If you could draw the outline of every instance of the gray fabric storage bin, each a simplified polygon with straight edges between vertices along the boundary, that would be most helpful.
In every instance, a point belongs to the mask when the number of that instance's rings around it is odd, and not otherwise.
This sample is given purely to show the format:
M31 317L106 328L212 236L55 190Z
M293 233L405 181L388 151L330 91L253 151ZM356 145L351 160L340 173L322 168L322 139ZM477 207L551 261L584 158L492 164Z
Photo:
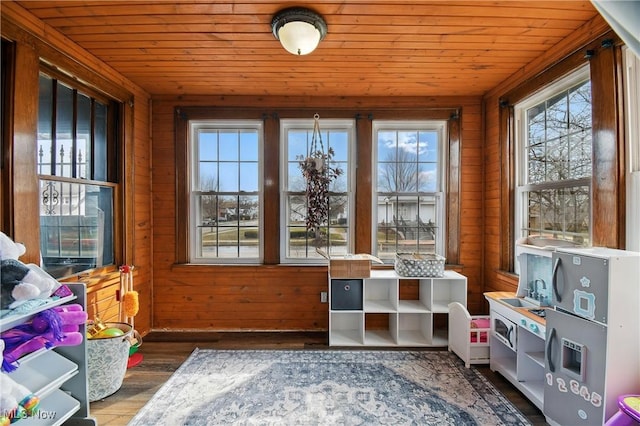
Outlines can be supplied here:
M363 283L361 279L331 279L331 310L362 310L363 306Z

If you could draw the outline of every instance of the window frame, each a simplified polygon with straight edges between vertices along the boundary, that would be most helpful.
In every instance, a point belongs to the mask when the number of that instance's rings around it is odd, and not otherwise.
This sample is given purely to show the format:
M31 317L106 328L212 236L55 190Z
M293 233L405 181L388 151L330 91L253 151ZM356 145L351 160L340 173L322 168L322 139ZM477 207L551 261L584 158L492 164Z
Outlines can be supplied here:
M91 153L92 159L87 161L87 177L77 176L75 151L71 163L72 169L71 176L59 176L52 160L50 174L41 174L39 160L35 161L36 168L33 172L37 178L40 208L43 209L44 194L40 185L44 184L62 186L92 187L97 187L111 191L111 213L105 226L110 225L110 234L106 234L112 250L107 258L111 263L103 264L104 256L95 258L95 266L84 269L71 267L57 268L63 275L44 266L42 242L42 219L39 219L38 234L40 257L43 268L55 277L60 279L79 273L87 274L93 271L101 272L105 268L109 269L116 268L125 251L122 245L123 240L120 236L125 220L120 214L123 203L124 186L122 174L123 170L118 164L124 150L125 136L124 124L125 108L123 103L108 97L41 63L38 75L38 82L43 74L55 86L62 85L69 89L76 104L81 95L89 100L91 107L90 124L92 132L97 124L94 116L97 102L105 106L106 127L104 131L105 144L103 153L106 157L103 166L104 180L94 179L95 167L95 142L93 133L90 136ZM78 116L74 107L71 115L74 127L71 131L72 147L76 147L75 141ZM57 102L52 107L52 119L56 120ZM83 250L81 241L77 245L79 255ZM54 89L52 100L57 101L54 93L58 91ZM52 144L52 149L59 145ZM58 217L66 217L59 213ZM98 255L102 251L98 247ZM78 224L79 229L84 227Z
M590 72L589 67L585 65L561 77L552 83L518 102L514 106L515 134L515 200L513 233L516 242L521 237L524 231L525 218L528 212L525 194L534 190L556 189L569 188L579 186L588 186L589 198L589 231L588 240L592 241L593 228L592 195L592 175L578 179L566 179L562 181L535 183L529 183L527 177L528 168L526 147L528 140L526 123L527 119L526 114L528 109L545 101L571 88L590 80ZM518 268L517 259L514 257L514 265L517 274Z
M626 215L627 220L626 227L626 250L640 251L640 117L640 59L630 48L624 47L623 54L626 116L625 115L627 141L626 146L627 163L625 165L628 185L626 194L628 201Z
M371 218L371 253L378 256L377 244L378 218L377 213L379 209L378 201L378 161L377 136L379 131L383 130L400 131L404 130L417 131L435 131L438 135L438 167L436 191L430 192L422 192L416 191L412 197L433 196L435 201L436 218L438 224L435 242L436 248L435 253L447 258L447 247L446 243L448 236L449 227L446 220L447 200L448 186L447 171L449 167L448 162L448 142L450 127L450 120L436 119L394 120L381 119L372 121L372 182L371 189L372 193ZM387 264L393 263L393 259L381 259ZM396 198L404 195L409 196L405 193L395 192ZM392 192L384 194L389 196Z
M311 257L287 257L289 243L288 232L288 196L295 194L304 194L304 191L289 191L288 184L289 173L288 168L289 164L288 157L288 140L287 135L289 130L294 129L313 131L314 119L290 118L283 118L279 120L280 130L280 177L281 187L280 191L279 216L281 225L280 230L280 264L326 265L326 260L319 255ZM355 196L356 174L356 124L354 119L332 118L320 118L320 132L324 134L327 130L344 129L348 135L347 158L346 162L349 166L346 177L347 187L346 192L337 193L331 192L328 196L346 194L348 201L347 237L346 252L353 253L355 246L355 209L356 200ZM323 140L326 148L329 141Z
M187 121L188 131L187 148L189 161L188 168L188 192L187 196L189 200L188 218L189 240L187 257L190 263L219 265L232 264L262 264L264 259L264 136L264 124L262 120L252 119L226 119L212 118L210 119L191 119ZM259 213L258 218L258 232L259 240L257 257L207 257L197 256L198 246L197 229L199 225L198 217L200 213L197 207L197 193L207 192L213 195L224 194L228 195L231 193L220 191L199 191L194 188L198 168L199 156L195 149L195 132L204 128L208 128L218 130L223 129L246 130L256 130L258 137L257 155L258 159L258 189L255 194L258 198ZM239 187L236 194L239 198L243 192ZM242 162L238 159L238 163Z

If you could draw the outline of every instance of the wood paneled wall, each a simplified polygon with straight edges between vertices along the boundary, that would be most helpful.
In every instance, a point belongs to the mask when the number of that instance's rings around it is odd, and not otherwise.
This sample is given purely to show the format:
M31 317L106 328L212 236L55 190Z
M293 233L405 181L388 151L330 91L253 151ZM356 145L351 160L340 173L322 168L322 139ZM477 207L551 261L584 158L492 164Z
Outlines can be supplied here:
M180 264L176 262L176 188L174 111L176 107L197 106L236 108L260 106L269 109L313 108L354 112L383 109L397 113L398 117L428 108L455 108L461 111L461 116L460 231L462 241L459 246L459 265L455 265L456 269L469 277L469 304L471 312L482 309L482 172L483 164L481 103L479 98L347 98L243 97L168 96L153 98L153 136L154 270L153 327L157 329L268 330L325 330L328 324L328 305L320 303L320 291L327 291L327 268L315 266L262 265L258 266L213 266ZM277 153L270 153L272 158L278 158ZM321 115L328 118L330 113L326 112ZM357 247L365 247L358 241Z
M513 244L512 215L513 192L507 181L513 172L511 158L513 147L509 145L509 135L504 132L504 127L508 126L508 107L500 105L505 95L527 85L548 83L557 76L548 71L570 57L578 55L578 50L588 45L611 30L602 17L598 15L573 34L489 92L483 99L485 114L484 147L484 171L485 182L484 195L484 236L483 251L485 256L483 277L485 291L516 291L518 277L512 272L513 262L509 259L514 253L508 244ZM617 229L613 234L617 235Z
M39 60L43 59L124 102L130 114L125 129L127 140L124 148L125 204L122 212L125 222L122 263L135 264L135 286L140 295L140 311L136 319L136 328L144 333L151 329L272 330L321 330L327 327L327 305L320 303L319 292L326 290L326 267L266 265L258 266L221 266L181 265L176 263L176 182L174 138L174 107L182 106L293 108L384 109L400 112L429 108L458 108L461 116L460 173L459 258L455 269L469 277L469 309L472 313L487 312L482 292L490 290L514 290L517 278L503 268L503 239L510 222L502 207L510 195L504 193L503 170L507 154L500 140L500 117L498 104L501 96L603 34L609 28L599 16L513 75L481 99L472 97L414 98L311 98L244 96L230 97L200 96L195 95L155 97L151 105L146 92L14 3L5 1L2 6L2 36L16 42L18 53L17 77L36 82ZM35 140L35 118L38 97L27 87L19 86L14 122L15 174L32 173L26 190L25 209L16 204L11 212L2 211L2 223L8 223L7 214L12 216L15 233L27 241L36 241L37 208L29 205L36 190L34 172L24 150ZM89 285L89 313L112 321L118 311L114 295L119 283L117 270L110 270L101 274L81 277ZM36 252L30 249L29 260L38 258Z
M28 251L20 260L39 263L39 222L38 183L35 164L38 103L38 76L41 60L71 75L90 86L123 103L125 109L124 140L120 168L123 177L124 204L120 213L122 221L122 250L117 255L117 262L135 265L135 288L140 294L140 310L136 318L136 329L143 334L151 329L151 306L153 270L151 260L152 242L150 109L149 94L97 59L55 30L42 22L13 2L2 2L2 37L15 43L16 56L15 67L15 91L13 103L11 146L2 148L8 151L5 165L9 165L14 184L7 210L3 210L3 223L12 223L13 229L5 230L18 241L24 242ZM119 273L116 267L104 268L97 273L80 274L68 280L86 282L88 289L88 311L91 318L97 315L108 321L117 321L118 307L115 297L119 284Z

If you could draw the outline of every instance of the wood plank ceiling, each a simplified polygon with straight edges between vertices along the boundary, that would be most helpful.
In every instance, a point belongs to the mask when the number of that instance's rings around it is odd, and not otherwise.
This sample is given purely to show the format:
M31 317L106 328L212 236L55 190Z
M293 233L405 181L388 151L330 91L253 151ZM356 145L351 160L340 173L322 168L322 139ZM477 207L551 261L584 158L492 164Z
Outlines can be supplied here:
M597 13L589 1L480 1L340 0L290 3L261 0L177 0L61 1L18 1L21 6L154 95L212 94L219 95L378 96L413 96L482 95L592 19ZM270 23L275 12L289 6L308 6L324 16L328 26L328 34L316 51L307 56L295 56L286 52L272 35Z

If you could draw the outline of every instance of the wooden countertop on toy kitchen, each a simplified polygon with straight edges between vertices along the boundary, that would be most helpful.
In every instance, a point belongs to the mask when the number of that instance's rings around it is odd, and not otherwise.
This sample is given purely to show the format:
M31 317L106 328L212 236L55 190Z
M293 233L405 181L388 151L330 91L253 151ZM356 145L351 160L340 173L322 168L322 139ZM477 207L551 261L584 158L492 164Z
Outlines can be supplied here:
M498 291L494 292L485 292L484 295L487 300L497 302L515 311L531 320L533 320L543 325L546 325L546 320L538 315L537 315L529 311L532 309L548 309L548 307L516 307L507 303L502 300L505 299L516 299L518 298L514 292L502 291Z

